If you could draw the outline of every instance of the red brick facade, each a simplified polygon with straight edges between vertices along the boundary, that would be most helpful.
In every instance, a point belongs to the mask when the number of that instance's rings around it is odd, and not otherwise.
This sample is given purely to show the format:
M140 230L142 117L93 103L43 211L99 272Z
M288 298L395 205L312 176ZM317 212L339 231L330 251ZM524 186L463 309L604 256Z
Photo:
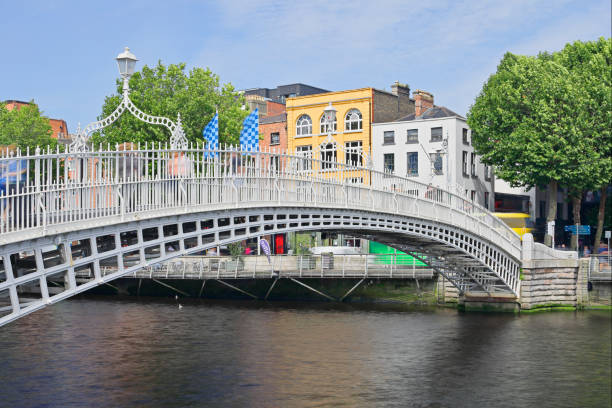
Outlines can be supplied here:
M268 116L260 119L259 132L263 135L263 139L259 141L261 150L266 151L273 150L271 151L285 152L287 149L287 131L286 114L282 113L274 116ZM278 141L274 140L275 143L272 143L272 134L278 134Z
M279 103L278 102L266 101L267 109L267 115L265 116L273 116L281 114L286 112L286 109L285 104Z
M53 119L49 118L49 123L52 129L52 137L56 139L68 139L68 130L66 121L62 119ZM10 111L15 109L19 110L21 107L29 105L29 103L15 100L10 100L5 102L6 109Z

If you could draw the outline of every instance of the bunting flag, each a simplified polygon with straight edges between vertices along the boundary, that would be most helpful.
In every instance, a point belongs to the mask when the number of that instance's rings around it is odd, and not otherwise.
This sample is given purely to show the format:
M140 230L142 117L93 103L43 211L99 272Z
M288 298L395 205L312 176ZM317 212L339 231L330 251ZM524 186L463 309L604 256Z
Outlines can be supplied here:
M271 264L271 257L270 259L271 251L270 246L266 239L261 239L260 242L260 246L264 253L267 257L269 263Z
M259 151L259 124L258 109L256 109L250 113L244 121L242 130L240 134L240 146L242 151Z
M219 148L218 120L218 112L216 112L214 116L209 123L208 123L203 131L203 136L206 141L206 149L214 150L218 150ZM218 153L209 152L204 157L217 157Z

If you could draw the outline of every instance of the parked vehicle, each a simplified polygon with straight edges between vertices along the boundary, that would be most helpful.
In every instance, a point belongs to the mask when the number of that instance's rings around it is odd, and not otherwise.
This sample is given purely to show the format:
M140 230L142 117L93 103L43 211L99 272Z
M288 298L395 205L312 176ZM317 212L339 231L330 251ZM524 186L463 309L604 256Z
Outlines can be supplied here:
M529 214L525 213L505 213L497 212L493 214L501 219L505 223L522 238L524 234L528 233L532 233L535 229L535 225L531 219Z

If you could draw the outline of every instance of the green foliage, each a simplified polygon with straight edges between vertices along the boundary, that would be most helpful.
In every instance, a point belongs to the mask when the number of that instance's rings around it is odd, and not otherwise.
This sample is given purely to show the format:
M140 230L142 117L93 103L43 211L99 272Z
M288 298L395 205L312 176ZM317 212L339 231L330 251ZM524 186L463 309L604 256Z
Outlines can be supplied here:
M130 98L139 109L150 115L167 117L175 121L180 111L186 137L191 142L203 142L202 131L218 109L219 115L219 135L220 143L237 144L242 123L248 112L242 109L244 101L231 84L220 85L219 77L208 69L195 68L185 74L185 63L165 65L160 62L154 67L144 66L142 70L134 74L129 80ZM95 134L92 139L94 143L121 143L127 141L145 143L169 141L170 133L165 127L145 123L126 112L117 121L104 130L102 134ZM122 81L117 79L117 94L106 97L99 120L106 117L118 106L121 100Z
M240 257L240 256L244 254L244 249L242 243L243 242L235 242L227 245L229 251L232 259L236 259Z
M23 150L29 148L33 152L37 146L45 147L49 146L54 147L58 141L51 137L52 131L48 118L44 117L35 103L32 100L29 105L23 106L19 109L7 110L4 104L0 104L0 145L5 145L16 144Z
M508 53L503 57L495 73L487 81L468 114L468 123L473 132L473 144L483 163L494 166L498 177L508 181L513 186L543 186L556 182L573 190L593 189L610 182L612 163L610 131L612 127L612 101L610 69L612 40L602 38L594 42L569 44L562 50L552 54L542 53L535 57L522 56Z

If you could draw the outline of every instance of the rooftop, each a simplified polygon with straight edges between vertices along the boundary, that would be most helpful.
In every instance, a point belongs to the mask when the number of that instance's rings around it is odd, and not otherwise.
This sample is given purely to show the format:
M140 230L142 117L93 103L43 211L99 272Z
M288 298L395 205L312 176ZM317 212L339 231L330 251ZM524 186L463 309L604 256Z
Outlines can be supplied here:
M413 113L395 121L397 122L410 121L414 120L427 119L433 119L451 117L457 117L463 119L464 117L447 108L443 106L435 106L428 109L421 115L417 116Z

